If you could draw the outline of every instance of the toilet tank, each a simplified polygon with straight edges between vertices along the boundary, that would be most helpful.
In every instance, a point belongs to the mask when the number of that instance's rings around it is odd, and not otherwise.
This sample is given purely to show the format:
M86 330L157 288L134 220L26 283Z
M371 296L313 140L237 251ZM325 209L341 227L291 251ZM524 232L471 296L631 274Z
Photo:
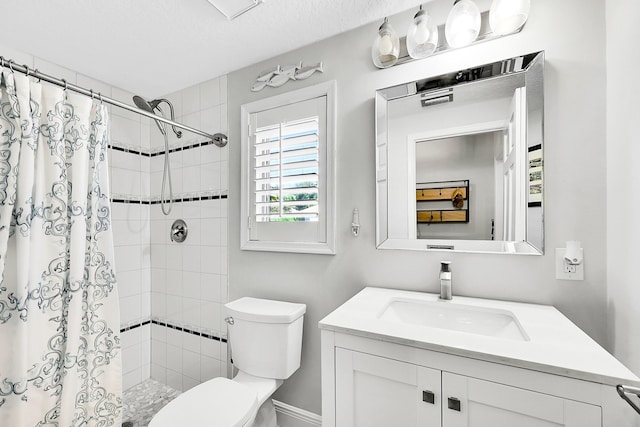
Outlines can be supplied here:
M235 366L242 371L255 376L267 378L286 379L294 373L300 366L303 326L303 316L306 310L306 305L272 300L245 297L225 304L227 316L234 320L228 320L228 334L232 357Z

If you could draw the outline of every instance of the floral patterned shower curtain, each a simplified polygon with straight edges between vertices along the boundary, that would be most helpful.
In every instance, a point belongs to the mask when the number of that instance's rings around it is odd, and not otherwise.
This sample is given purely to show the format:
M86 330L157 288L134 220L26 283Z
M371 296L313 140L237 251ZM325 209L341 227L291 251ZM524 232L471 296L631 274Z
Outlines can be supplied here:
M107 107L87 97L71 94L59 88L37 83L25 76L0 68L1 79L0 86L0 426L14 427L49 426L69 427L84 426L121 426L121 363L119 339L119 311L114 268L114 255L110 213L107 164L108 120Z

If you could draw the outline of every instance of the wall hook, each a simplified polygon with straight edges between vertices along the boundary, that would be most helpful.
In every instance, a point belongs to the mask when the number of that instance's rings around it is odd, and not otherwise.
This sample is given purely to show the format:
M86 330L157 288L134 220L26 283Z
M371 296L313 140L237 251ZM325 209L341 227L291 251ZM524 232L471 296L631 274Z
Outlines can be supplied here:
M359 216L359 212L357 208L354 208L353 211L352 215L351 232L354 237L358 237L359 236L360 228Z

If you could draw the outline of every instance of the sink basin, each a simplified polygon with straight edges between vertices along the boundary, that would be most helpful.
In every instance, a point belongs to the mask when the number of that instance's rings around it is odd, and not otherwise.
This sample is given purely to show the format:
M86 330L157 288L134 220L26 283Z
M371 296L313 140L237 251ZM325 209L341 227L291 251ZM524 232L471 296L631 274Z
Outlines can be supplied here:
M506 310L459 304L451 301L427 301L391 298L377 317L381 320L396 322L425 327L442 329L520 341L530 341L528 336L512 312Z

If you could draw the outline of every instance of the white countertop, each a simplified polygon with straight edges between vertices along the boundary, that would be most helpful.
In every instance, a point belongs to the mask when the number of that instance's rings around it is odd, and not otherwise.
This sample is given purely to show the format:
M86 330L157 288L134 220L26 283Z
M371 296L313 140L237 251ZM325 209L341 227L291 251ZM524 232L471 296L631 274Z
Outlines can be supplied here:
M409 299L428 302L438 301L438 295L425 293L368 287L339 307L319 322L319 328L345 333L482 360L610 385L622 384L640 387L640 379L556 309L550 306L471 298L454 296L452 301L441 301L442 304L457 304L511 311L518 320L530 339L529 341L516 341L508 339L410 324L396 321L382 320L378 317L392 298Z

